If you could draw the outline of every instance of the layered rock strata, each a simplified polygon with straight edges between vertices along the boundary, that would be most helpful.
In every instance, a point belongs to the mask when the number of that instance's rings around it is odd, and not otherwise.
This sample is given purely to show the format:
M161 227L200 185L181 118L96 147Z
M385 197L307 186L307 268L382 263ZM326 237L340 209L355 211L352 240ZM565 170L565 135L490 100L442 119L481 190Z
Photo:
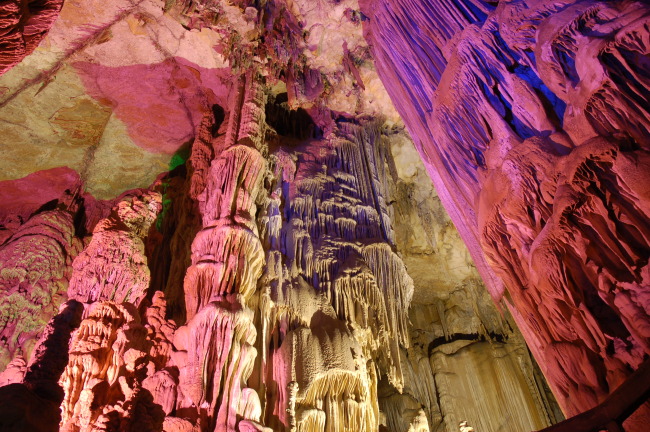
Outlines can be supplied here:
M415 141L443 201L471 251L494 299L508 306L568 416L584 411L599 403L649 355L647 329L648 217L648 82L648 5L638 2L562 1L451 2L443 1L408 2L379 0L366 2L367 29L379 73ZM643 430L641 423L629 430Z

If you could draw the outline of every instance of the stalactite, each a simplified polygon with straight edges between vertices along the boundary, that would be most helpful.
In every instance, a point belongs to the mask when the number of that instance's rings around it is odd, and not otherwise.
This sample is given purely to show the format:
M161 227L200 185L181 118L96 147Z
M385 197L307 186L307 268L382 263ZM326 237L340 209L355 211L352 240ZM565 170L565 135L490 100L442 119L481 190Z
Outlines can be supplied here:
M270 183L269 196L260 212L262 243L268 249L266 253L267 266L264 278L270 289L262 301L264 350L270 344L270 351L263 353L262 360L267 369L266 384L267 422L273 414L285 426L300 431L377 430L380 416L377 401L378 375L386 375L395 388L402 389L403 383L400 362L400 346L408 346L407 313L414 286L403 264L389 243L392 239L385 196L387 192L383 158L372 149L381 139L374 123L363 126L347 126L316 146L302 150L295 158L283 150L271 155L273 177Z

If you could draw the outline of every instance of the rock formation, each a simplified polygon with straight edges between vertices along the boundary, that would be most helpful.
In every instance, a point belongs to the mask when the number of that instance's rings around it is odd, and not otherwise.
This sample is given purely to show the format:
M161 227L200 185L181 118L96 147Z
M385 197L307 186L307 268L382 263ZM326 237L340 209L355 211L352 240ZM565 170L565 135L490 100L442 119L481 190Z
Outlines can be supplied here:
M57 18L63 4L63 0L18 0L4 2L0 7L1 14L0 23L1 34L0 41L0 75L8 70L36 48Z
M536 431L598 404L647 358L648 213L647 202L647 7L639 2L430 0L248 1L152 0L66 3L41 47L0 77L0 129L18 145L7 149L0 190L0 431L328 432ZM35 35L28 18L17 19L7 37ZM624 425L631 431L643 431L644 407ZM29 3L23 16L36 16L36 6Z
M3 341L1 363L3 368L13 359L14 363L20 358L27 362L45 324L54 316L65 297L69 279L72 272L72 260L79 251L82 242L75 235L72 212L52 210L40 213L29 219L8 238L0 251L0 288L3 298L0 313L1 318L0 337Z
M622 382L648 355L647 273L648 269L648 85L647 48L649 8L642 2L561 1L452 2L431 0L417 3L379 0L366 2L367 28L379 73L411 133L444 202L472 252L493 297L509 307L567 415L573 415L593 407Z

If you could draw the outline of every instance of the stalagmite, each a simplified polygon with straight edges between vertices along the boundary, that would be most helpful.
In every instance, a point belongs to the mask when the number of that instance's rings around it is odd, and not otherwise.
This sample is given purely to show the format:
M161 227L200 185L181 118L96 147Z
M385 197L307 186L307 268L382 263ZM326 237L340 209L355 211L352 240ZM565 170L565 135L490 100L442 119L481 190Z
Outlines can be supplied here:
M119 202L109 218L100 221L94 231L92 240L86 248L75 260L73 264L74 272L70 281L69 297L84 303L91 303L103 300L119 302L129 302L137 307L145 296L149 287L149 270L146 264L143 240L160 209L160 198L158 194L145 193L140 196L129 197Z
M147 295L149 283L149 272L145 262L143 241L160 208L160 197L158 193L142 192L124 198L113 209L110 216L97 224L92 240L74 262L69 296L84 303L83 320L72 334L69 361L58 379L63 392L61 430L80 431L104 430L116 427L126 431L148 418L149 425L146 430L156 430L156 424L162 425L165 413L156 405L150 392L142 388L142 381L150 374L149 382L162 372L156 373L155 360L159 368L164 366L169 355L169 337L174 328L156 311L164 310L164 301L158 293L154 298L154 308L146 312L144 324L137 307ZM175 384L167 386L167 392L173 392ZM156 390L155 395L158 400L165 397Z
M244 387L252 371L257 352L254 346L257 334L253 321L253 311L247 303L256 290L264 259L260 241L255 231L256 199L267 163L261 154L264 122L264 93L256 75L249 72L240 82L227 126L226 145L232 144L216 155L208 171L204 189L199 197L203 226L192 244L192 263L185 277L185 300L188 324L177 331L174 341L176 349L184 353L176 357L181 358L179 387L182 397L179 408L192 413L194 417L203 419L202 430L234 431L241 420L249 421L245 427L251 429L260 416L259 406L238 411L238 406L259 400L252 389Z
M72 338L68 364L59 381L65 392L65 398L62 405L62 426L64 430L79 426L83 430L90 430L98 414L93 412L92 406L103 405L101 401L106 395L106 389L117 382L120 368L127 367L126 344L130 342L128 334L139 331L142 340L143 329L139 324L137 315L132 308L109 302L96 302L91 308Z

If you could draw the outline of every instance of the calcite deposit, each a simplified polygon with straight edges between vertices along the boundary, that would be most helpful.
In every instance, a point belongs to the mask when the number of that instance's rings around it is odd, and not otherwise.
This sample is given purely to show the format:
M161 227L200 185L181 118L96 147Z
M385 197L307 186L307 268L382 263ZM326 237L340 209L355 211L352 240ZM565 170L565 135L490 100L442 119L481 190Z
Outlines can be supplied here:
M5 72L19 62L36 48L57 18L63 4L63 0L18 0L3 2L0 6L0 27L2 36L0 40L0 74Z
M11 12L2 24L0 66L0 130L4 139L0 189L0 431L274 432L535 432L600 404L648 358L649 213L648 6L636 1L330 0L205 1L201 0L70 0L0 5ZM644 431L648 412L646 403L629 418L610 418L589 426L594 431Z
M370 17L366 28L380 75L411 133L442 198L474 256L493 297L512 312L566 414L574 415L598 404L648 356L647 272L648 268L648 125L649 113L648 26L650 11L644 2L544 1L469 2L419 1L367 1L362 11ZM644 429L641 410L635 431Z

